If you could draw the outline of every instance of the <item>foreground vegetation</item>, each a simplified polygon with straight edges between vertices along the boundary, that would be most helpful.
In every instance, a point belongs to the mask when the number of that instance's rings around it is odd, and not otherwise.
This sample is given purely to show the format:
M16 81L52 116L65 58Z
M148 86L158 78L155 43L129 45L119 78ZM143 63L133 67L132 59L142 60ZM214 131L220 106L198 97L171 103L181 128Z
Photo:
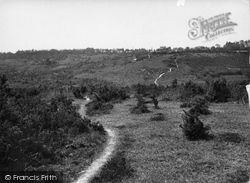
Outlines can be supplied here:
M0 157L1 171L5 171L9 170L16 171L61 171L65 174L65 178L64 182L67 182L76 175L77 171L75 163L80 164L80 168L88 162L83 157L87 157L88 161L93 158L96 153L101 150L102 143L106 141L105 132L99 123L94 123L90 120L86 118L82 119L76 109L72 104L72 100L68 99L62 95L58 95L52 98L41 98L42 91L36 88L22 89L10 89L7 83L7 79L4 74L0 79L0 99L1 103L0 108ZM73 160L77 155L81 155L80 159ZM68 168L65 163L70 165ZM82 162L78 160L84 160Z

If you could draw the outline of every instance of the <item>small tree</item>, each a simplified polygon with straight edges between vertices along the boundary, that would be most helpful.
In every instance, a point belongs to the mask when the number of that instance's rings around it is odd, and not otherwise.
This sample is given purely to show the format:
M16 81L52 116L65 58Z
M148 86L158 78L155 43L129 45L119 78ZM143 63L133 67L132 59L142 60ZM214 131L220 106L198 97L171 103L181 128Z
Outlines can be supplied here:
M183 112L186 113L182 116L184 124L179 126L183 129L182 130L184 135L188 140L193 140L206 139L208 136L208 132L210 129L210 127L208 126L204 126L204 125L199 119L197 115L194 115L189 113L185 111Z
M211 114L211 112L208 108L208 103L206 99L204 98L206 97L200 96L196 96L189 101L189 102L181 104L180 108L181 107L191 107L191 110L190 108L189 113L194 114L199 116L200 114L205 115Z
M178 84L177 81L176 77L171 83L172 88L176 88Z
M230 92L227 87L227 82L225 78L221 78L214 80L206 81L206 84L208 88L207 95L210 102L217 102L215 103L222 102L227 102L229 97L230 97Z
M159 109L158 102L158 101L155 95L153 94L151 97L152 101L154 105L155 109Z
M141 95L138 95L136 96L137 100L137 105L129 110L131 111L129 112L137 114L146 113L150 112L147 107L146 104L145 100L144 99Z

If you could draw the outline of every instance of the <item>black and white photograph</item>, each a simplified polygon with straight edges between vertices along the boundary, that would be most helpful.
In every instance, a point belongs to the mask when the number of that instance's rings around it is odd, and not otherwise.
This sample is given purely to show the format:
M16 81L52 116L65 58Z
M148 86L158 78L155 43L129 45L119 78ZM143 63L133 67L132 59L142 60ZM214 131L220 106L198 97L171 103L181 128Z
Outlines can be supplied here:
M250 183L250 0L0 0L0 183L162 183Z

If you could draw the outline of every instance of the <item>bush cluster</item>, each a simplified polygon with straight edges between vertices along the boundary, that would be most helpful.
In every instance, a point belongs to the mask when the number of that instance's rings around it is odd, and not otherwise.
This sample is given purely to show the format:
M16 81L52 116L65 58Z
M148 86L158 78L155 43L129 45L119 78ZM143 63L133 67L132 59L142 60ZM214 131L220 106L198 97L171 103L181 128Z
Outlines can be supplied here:
M113 107L112 101L113 102L115 102L127 99L129 97L124 87L121 88L109 86L103 86L98 88L97 88L95 92L93 92L95 99L86 105L87 108L86 113L87 115L92 116L96 114L107 114Z
M137 83L139 84L136 84L132 85L133 90L135 91L137 95L142 95L143 97L155 95L156 96L160 95L162 92L166 90L167 89L163 86L158 86L154 84L147 85L141 84Z
M220 79L206 81L207 92L208 100L211 102L217 102L215 103L222 102L227 102L230 97L230 92L227 86L227 82L225 78L218 78Z
M124 100L130 97L128 95L126 92L126 89L122 87L121 88L110 86L102 86L104 87L97 88L95 91L95 93L97 93L100 100L104 102L109 102L117 100Z
M79 87L74 87L72 91L75 97L78 98L83 99L87 92L88 93L97 93L100 98L103 102L108 102L116 100L124 100L130 97L128 96L127 92L127 88L123 87L118 87L105 85L103 86L88 85L84 85Z
M248 98L247 96L246 87L245 87L249 82L245 81L239 82L235 82L227 83L226 79L224 78L218 78L214 79L210 78L210 79L205 80L205 86L194 83L191 81L185 83L180 92L179 97L184 103L180 106L183 107L191 107L189 103L191 99L197 96L204 96L207 101L212 102L218 103L222 102L228 102L229 100L236 101L243 100L241 101L247 102Z
M48 99L41 98L37 91L33 89L25 91L26 90L11 90L7 84L7 80L5 76L1 76L0 81L0 160L0 170L11 170L21 171L29 169L37 169L40 167L60 161L63 155L59 149L63 147L71 140L69 139L83 133L89 133L93 130L101 131L100 124L92 124L90 120L86 119L82 119L76 111L76 108L72 105L72 101L61 95Z
M195 82L189 81L185 83L182 90L181 89L180 98L181 100L185 100L184 101L194 97L198 95L203 95L205 92L203 88L199 85L194 83Z
M92 116L98 114L98 115L103 114L108 114L111 109L113 109L113 104L109 103L101 102L103 101L94 100L92 101L87 104L86 105L86 114L90 116Z
M227 84L228 88L230 92L230 100L235 101L249 102L248 101L248 95L246 89L246 85L250 84L248 83L250 82L244 81L240 82L232 82Z
M189 113L197 115L201 115L199 114L206 115L211 114L211 112L208 108L208 102L204 96L196 96L189 101L190 102L185 102L180 105L181 108L191 107L191 110L190 108Z
M83 86L79 87L73 87L72 89L73 95L74 93L75 98L82 99L84 98L84 93L85 95L87 91L87 87Z

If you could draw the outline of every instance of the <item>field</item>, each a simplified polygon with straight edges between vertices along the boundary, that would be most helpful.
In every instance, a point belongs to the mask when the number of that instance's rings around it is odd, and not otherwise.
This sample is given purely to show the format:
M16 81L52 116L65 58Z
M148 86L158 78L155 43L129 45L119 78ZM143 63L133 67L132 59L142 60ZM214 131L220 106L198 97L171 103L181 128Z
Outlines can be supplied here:
M92 121L98 121L106 128L111 128L117 132L118 144L110 160L95 177L92 182L134 183L135 182L187 182L246 183L250 176L250 139L249 108L246 97L245 84L250 82L249 58L247 54L231 53L210 53L154 54L150 57L143 57L144 59L135 61L132 53L78 53L61 51L49 54L44 54L36 56L19 56L0 59L0 73L7 75L9 87L21 91L21 88L37 88L41 93L42 101L52 100L59 95L64 95L69 99L73 99L77 110L83 101L82 96L89 95L91 99L99 100L97 104L103 103L113 106L106 112L87 117ZM188 80L207 89L205 84L209 80L215 80L220 77L225 78L231 95L227 101L222 103L212 101L208 103L212 114L199 116L200 121L211 127L209 139L192 141L186 139L180 127L183 122L183 108L180 108L181 102L180 94ZM66 182L77 177L78 173L87 167L102 151L106 141L104 134L94 131L95 125L89 132L68 139L71 143L65 145L83 144L83 147L70 147L70 150L62 146L60 151L66 152L59 163L48 166L55 169L59 169L68 175ZM130 109L136 105L137 92L134 87L139 83L143 86L153 84L158 76L165 73L157 82L163 89L158 97L159 103L159 109L155 109L152 103L147 103L150 113L140 114L131 114ZM100 90L96 94L88 88L87 92L80 92L80 100L74 93L75 89L81 90L83 85L95 90L99 84L120 87L127 87L126 95L130 96L110 102L107 97L112 89ZM150 118L160 112L165 117L161 120L154 120ZM67 107L64 112L53 112L57 115L67 113ZM51 102L44 102L44 106L50 106ZM79 120L80 116L75 114L74 119ZM151 100L148 96L144 96L147 101ZM122 95L118 89L113 91ZM176 78L176 87L172 82ZM58 102L58 106L67 104ZM85 122L89 127L93 123ZM40 115L39 110L37 109L36 113ZM94 102L92 110L96 107Z
M131 115L128 113L129 109L135 102L134 100L129 100L120 105L118 103L111 114L100 117L100 119L107 126L117 129L120 135L121 143L122 148L117 150L119 155L121 150L126 162L120 165L120 169L111 164L104 169L104 171L96 181L97 182L162 182L195 182L199 183L204 182L216 182L220 183L233 182L247 182L249 179L249 164L250 166L249 155L250 148L249 144L250 136L249 130L250 128L249 121L249 107L245 105L233 104L214 104L210 106L213 114L200 119L205 123L211 126L212 131L210 132L213 136L210 140L190 141L185 140L179 127L182 122L181 116L183 112L178 102L159 102L160 109L156 110L149 104L149 108L152 112L147 114L139 115ZM152 114L162 112L167 119L162 121L153 121L149 120ZM115 175L111 181L109 178L110 172Z

